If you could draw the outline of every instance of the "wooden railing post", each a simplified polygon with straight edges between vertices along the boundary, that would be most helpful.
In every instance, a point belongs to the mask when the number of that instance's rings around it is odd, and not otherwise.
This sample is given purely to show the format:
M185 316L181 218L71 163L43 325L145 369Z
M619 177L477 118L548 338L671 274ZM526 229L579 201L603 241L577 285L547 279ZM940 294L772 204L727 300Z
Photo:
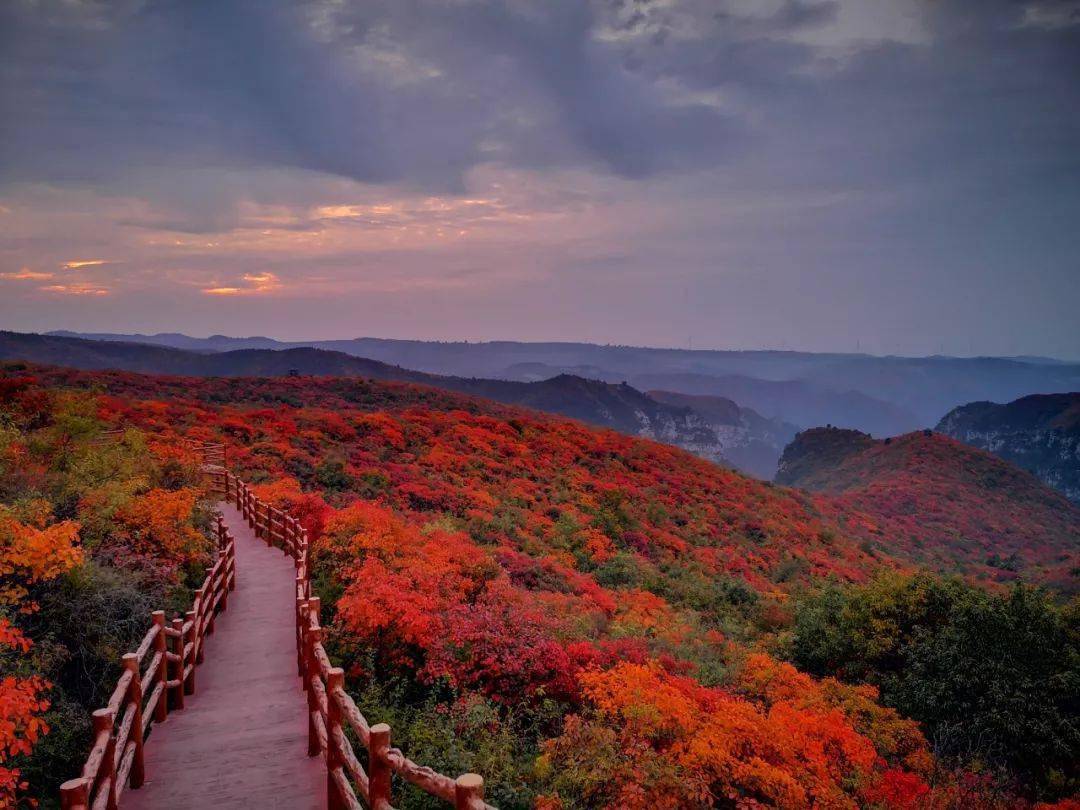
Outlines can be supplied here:
M305 690L307 689L305 662L304 629L307 622L306 617L307 603L301 588L302 580L299 574L296 578L297 591L295 620L296 624L295 632L298 674L303 677Z
M84 776L64 782L60 788L61 810L89 810L89 782Z
M139 665L139 657L134 653L127 653L122 656L123 667L131 673L131 683L129 689L129 701L133 708L134 715L130 734L134 744L134 757L129 777L131 788L139 788L145 779L143 720L142 704L143 700L143 690Z
M178 657L173 666L173 680L179 683L174 689L174 708L180 710L184 709L184 687L185 683L184 670L185 663L184 646L183 620L175 617L172 622L172 629L175 633L174 642L174 654Z
M116 739L113 732L114 714L108 709L100 709L93 712L93 731L96 740L105 731L108 735L107 742L104 756L99 773L102 773L108 784L108 794L105 806L107 810L116 810L117 804L116 766L115 747Z
M329 670L326 683L327 711L326 729L327 733L327 754L326 758L327 776L327 810L344 810L347 806L345 797L341 796L335 783L334 774L344 766L344 758L337 744L337 739L342 733L340 708L335 692L344 687L344 670L336 667Z
M216 596L217 587L215 583L215 566L206 567L206 588L203 594L203 598L209 600L206 607L202 610L205 614L205 635L212 635L215 630ZM201 644L200 646L200 663L203 656Z
M473 810L474 806L483 802L484 788L484 781L481 776L471 773L460 775L455 782L455 810Z
M370 728L370 738L368 770L369 780L369 805L372 810L382 810L390 805L392 774L387 756L390 746L391 727L383 722Z
M312 757L319 756L321 752L321 743L318 736L315 716L320 710L317 693L311 686L313 679L319 677L319 668L314 649L321 640L321 628L308 628L305 633L306 658L305 667L305 680L308 686L307 692L308 714L308 755Z
M229 534L227 534L228 542L228 552L230 573L228 586L229 590L235 590L237 577L236 564L235 539Z
M183 675L184 681L183 692L188 695L194 694L195 688L195 666L201 656L200 625L198 614L194 611L187 611L185 615L185 624L189 624L188 630L181 636L182 650L187 651L190 642L190 672ZM187 669L188 662L185 658L182 662L183 671Z
M165 611L152 611L152 621L159 628L154 640L154 650L156 654L161 656L157 672L157 680L162 687L162 691L155 708L155 722L159 723L167 720L169 693L168 684L169 662L167 656L168 648L166 631Z

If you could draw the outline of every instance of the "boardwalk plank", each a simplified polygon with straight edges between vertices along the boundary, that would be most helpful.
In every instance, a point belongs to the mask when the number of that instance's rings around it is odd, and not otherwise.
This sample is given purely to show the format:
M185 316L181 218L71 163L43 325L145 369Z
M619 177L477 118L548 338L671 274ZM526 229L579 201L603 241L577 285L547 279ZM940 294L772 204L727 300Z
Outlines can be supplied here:
M154 727L146 745L147 780L142 788L125 792L120 802L123 810L200 810L204 808L265 808L297 810L325 810L326 779L322 758L307 758L306 701L296 669L294 630L294 567L282 553L257 539L232 505L219 504L227 525L236 540L238 589L230 595L228 610L217 619L215 635L207 637L205 661L196 671L196 691L183 711L172 713L166 723Z

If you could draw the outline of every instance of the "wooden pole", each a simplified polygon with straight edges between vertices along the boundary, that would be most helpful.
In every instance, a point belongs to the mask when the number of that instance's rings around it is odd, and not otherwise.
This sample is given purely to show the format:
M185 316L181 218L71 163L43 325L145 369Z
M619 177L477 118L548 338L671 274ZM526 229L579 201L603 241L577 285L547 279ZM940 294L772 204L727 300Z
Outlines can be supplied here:
M295 621L296 625L295 629L298 673L301 677L305 676L304 639L304 627L306 623L306 615L307 603L300 588L302 577L296 576L297 591ZM307 685L305 677L304 687L306 691Z
M188 641L190 644L191 670L184 678L184 693L190 695L195 693L195 665L201 662L202 655L201 646L201 632L199 616L195 611L187 611L185 615L185 623L190 623L189 628L182 638L182 649L188 649ZM188 662L184 660L181 664L186 671Z
M158 626L158 632L154 640L155 654L161 656L157 672L157 678L162 687L162 691L155 708L155 722L159 723L167 720L169 695L168 682L169 663L167 657L168 646L167 644L165 615L164 611L158 610L151 613L153 623Z
M209 600L204 612L206 620L206 626L205 635L212 635L215 630L215 608L217 596L217 585L215 581L215 566L206 567L207 579L207 587L202 597ZM202 658L202 650L200 644L200 661ZM219 561L222 559L219 554Z
M129 700L133 708L134 715L130 734L134 742L134 758L129 777L131 788L139 788L145 780L143 723L143 690L138 656L133 653L127 653L122 656L123 667L131 673L131 683L129 689Z
M175 617L172 622L172 629L177 634L174 639L174 653L177 657L177 661L174 665L174 680L179 681L178 685L174 690L174 708L180 710L184 709L184 668L185 664L184 647L183 620Z
M235 590L236 586L236 564L235 541L231 534L227 534L228 540L228 552L230 567L229 590Z
M345 797L340 795L333 776L335 772L344 766L344 757L337 744L337 738L341 731L341 712L335 692L344 687L344 670L336 667L329 670L326 683L327 711L327 754L326 758L327 774L327 810L343 810L347 807Z
M99 709L92 713L93 722L94 740L98 739L103 732L108 735L104 758L100 767L99 773L103 773L108 785L107 789L108 793L105 806L109 810L116 810L117 806L115 739L113 732L114 714L108 709Z
M227 543L220 558L221 566L221 573L219 582L217 587L220 589L220 612L223 613L227 610L230 587L230 560L228 554L228 548Z
M308 755L312 757L319 756L321 752L321 743L318 737L315 715L320 711L318 697L315 690L311 686L315 678L319 677L319 670L314 648L321 640L321 629L308 627L305 632L306 659L305 666L305 681L308 686L307 694L308 706Z
M60 798L62 810L89 810L89 781L84 776L64 782L60 788Z
M391 727L383 722L370 728L370 738L368 772L369 778L369 804L372 810L382 810L390 804L392 773L386 757L390 746Z
M482 804L484 793L484 780L480 775L468 773L458 777L455 783L455 810L473 810L474 806Z

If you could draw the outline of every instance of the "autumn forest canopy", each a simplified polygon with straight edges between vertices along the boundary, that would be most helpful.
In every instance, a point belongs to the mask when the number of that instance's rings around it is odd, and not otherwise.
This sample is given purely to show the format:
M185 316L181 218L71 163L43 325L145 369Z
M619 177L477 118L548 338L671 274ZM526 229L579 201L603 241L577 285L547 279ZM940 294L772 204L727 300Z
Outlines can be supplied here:
M1080 519L1068 502L1023 480L995 482L1020 494L977 508L969 479L945 467L998 469L945 437L917 434L880 448L915 460L884 480L850 459L838 490L816 492L761 483L672 447L567 420L423 386L352 378L184 378L67 370L8 362L0 372L0 771L2 800L54 802L58 775L76 772L88 742L88 711L104 703L118 670L117 656L142 636L150 609L184 605L209 560L211 505L186 437L226 443L230 467L264 499L298 518L313 537L314 586L327 608L328 651L346 670L347 688L371 722L389 721L404 752L439 771L484 773L488 800L500 807L727 807L998 808L1069 804L1080 788L1080 604L1075 597ZM911 517L934 493L940 505L929 521ZM431 797L405 791L402 807L427 807ZM871 498L860 483L886 480ZM939 473L928 485L919 465Z

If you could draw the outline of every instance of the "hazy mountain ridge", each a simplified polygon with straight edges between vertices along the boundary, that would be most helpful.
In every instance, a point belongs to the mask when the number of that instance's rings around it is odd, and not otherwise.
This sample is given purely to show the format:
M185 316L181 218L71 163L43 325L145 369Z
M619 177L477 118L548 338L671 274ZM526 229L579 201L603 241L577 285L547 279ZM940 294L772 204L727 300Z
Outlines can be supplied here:
M782 381L765 380L739 375L716 376L684 373L639 375L632 378L632 383L647 390L658 388L696 395L724 397L735 401L767 417L787 422L801 428L830 424L854 425L877 436L895 435L921 427L918 417L885 401L876 399L856 391L836 392L798 380Z
M617 385L566 375L531 383L477 378L463 378L429 374L339 352L304 347L275 350L249 348L220 352L196 352L163 346L110 340L97 341L58 335L32 335L0 331L0 358L68 366L88 370L115 369L148 373L199 376L285 376L293 373L324 376L354 376L421 384L550 412L619 431L677 445L717 463L738 466L724 451L734 441L708 419L686 406L660 402L626 384ZM754 441L767 423L754 422L740 441ZM759 469L753 471L761 477L771 477L771 469Z
M659 389L681 393L727 397L768 417L787 421L804 428L830 423L885 436L933 426L952 408L977 400L1008 401L1027 394L1067 392L1080 389L1080 363L1037 357L985 358L869 356L864 354L751 351L690 350L569 343L529 343L502 341L475 343L360 338L345 340L284 342L264 337L233 338L217 335L206 339L166 333L154 335L83 335L103 340L148 343L200 351L311 347L337 351L433 374L533 382L565 373L616 383L627 382L640 390Z
M947 414L936 427L939 431L967 444L984 449L1028 471L1076 503L1080 503L1080 392L1066 394L1036 395L1021 398L1010 403L974 402L955 409Z

